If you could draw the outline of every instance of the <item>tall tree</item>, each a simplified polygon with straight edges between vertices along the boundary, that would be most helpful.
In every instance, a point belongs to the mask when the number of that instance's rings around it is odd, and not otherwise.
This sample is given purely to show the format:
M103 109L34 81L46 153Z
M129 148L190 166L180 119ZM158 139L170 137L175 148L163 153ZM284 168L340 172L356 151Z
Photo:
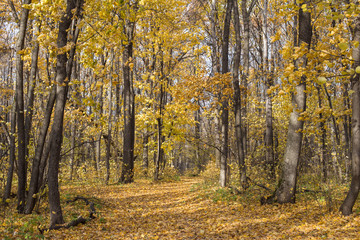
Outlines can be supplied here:
M358 196L360 187L360 74L358 72L352 76L351 81L353 93L352 96L352 135L352 178L350 187L346 197L340 208L341 213L346 216L352 214L352 209ZM360 42L360 16L357 16L354 22L353 27L353 38L354 42ZM352 53L354 62L352 67L355 69L360 68L360 46L354 48Z
M280 179L279 186L276 192L276 201L280 203L291 203L295 202L295 198L297 177L297 171L299 160L303 134L304 121L300 119L300 115L306 110L306 76L302 75L298 81L298 85L295 87L295 91L292 95L292 100L293 110L290 116L287 139L281 178ZM304 11L301 6L298 11L297 28L297 34L294 39L295 39L294 45L298 47L305 45L308 50L310 47L312 35L311 14L310 10ZM307 53L295 60L295 66L298 70L301 67L306 67L307 61ZM309 0L308 2L302 4L309 4Z
M244 100L242 107L242 118L245 119L247 118L247 100L248 82L250 67L250 33L251 21L250 17L253 10L257 1L253 0L248 4L248 0L241 0L241 8L243 20L243 38L244 40L242 48L243 52L243 69L241 81L242 86L244 90L242 96ZM242 125L242 138L243 138L242 142L245 156L247 155L247 145L248 147L247 134L248 134L246 120Z
M222 111L221 116L222 124L221 122L222 129L221 127L222 137L222 142L221 155L222 153L220 164L220 177L219 182L221 187L226 187L228 178L227 176L228 170L228 164L229 142L228 134L229 132L229 113L228 108L229 104L228 103L229 99L225 96L222 96L222 104L221 109ZM225 74L229 72L229 65L228 61L229 49L229 43L230 29L231 17L233 2L232 0L227 0L226 11L224 22L223 36L222 49L222 74Z
M64 111L67 97L68 85L71 75L72 62L73 60L75 49L75 44L73 45L70 55L72 57L68 59L68 52L63 50L59 52L57 56L56 75L56 100L54 112L54 118L52 128L50 135L50 151L48 171L49 200L50 210L50 226L53 227L57 224L61 224L64 222L60 202L59 184L58 180L60 156L63 137L63 127ZM67 0L67 4L66 9L59 23L59 29L57 41L57 47L60 49L64 48L68 43L68 36L71 29L71 25L73 21L74 11L76 8L76 16L75 23L79 20L81 10L83 4L83 0L79 0L75 1L71 0ZM74 43L76 42L78 34L77 24L74 24L73 38Z
M242 140L242 132L241 99L241 93L239 79L239 72L241 56L241 37L240 33L241 31L239 11L238 6L238 1L234 0L234 14L233 18L234 20L235 42L234 50L235 54L234 53L233 68L232 72L233 74L233 81L234 97L233 101L235 120L234 129L235 127L235 132L236 150L240 175L240 181L241 185L245 190L247 187L247 181L245 161L245 157L243 145Z
M275 179L275 161L274 157L273 138L272 100L271 94L268 91L265 91L266 102L265 106L266 122L265 138L266 156L266 163L269 168L270 172L270 177ZM263 9L263 30L262 28L263 34L263 68L264 72L263 76L265 85L267 90L273 85L272 75L269 74L268 48L268 1L264 0Z
M29 8L22 8L21 12L19 33L16 45L16 64L17 74L16 87L17 119L17 126L18 148L18 190L17 194L18 200L18 211L23 214L25 206L26 176L26 159L25 154L26 150L25 127L24 104L24 63L21 52L24 48L28 21L29 12ZM30 4L32 0L26 0L24 4Z
M218 7L217 9L218 1L216 0L212 0L210 5L211 9L210 16L209 16L211 27L210 25L211 31L210 30L211 44L211 51L212 71L212 75L215 75L216 73L220 73L221 70L220 59L219 35L220 29L219 31L218 14ZM219 109L217 106L216 110L215 123L215 144L218 148L215 148L215 154L216 162L217 166L220 166L221 156L220 146L221 142L221 133L220 129L221 125L221 122L219 114Z
M13 101L13 105L11 110L10 119L11 128L10 131L10 141L9 146L10 144L9 165L7 175L5 190L3 197L3 202L7 202L5 201L10 198L13 178L14 168L16 157L16 146L15 142L16 122L16 99L14 95Z
M124 21L124 34L126 38L122 41L123 53L123 60L122 64L123 76L123 90L124 124L123 147L123 160L121 176L119 181L123 183L128 183L133 182L134 172L134 152L135 130L135 95L133 87L133 60L133 51L135 24L135 19L134 12L136 13L138 6L138 2L136 1L134 2L130 1L125 3L126 7L126 15L127 17Z

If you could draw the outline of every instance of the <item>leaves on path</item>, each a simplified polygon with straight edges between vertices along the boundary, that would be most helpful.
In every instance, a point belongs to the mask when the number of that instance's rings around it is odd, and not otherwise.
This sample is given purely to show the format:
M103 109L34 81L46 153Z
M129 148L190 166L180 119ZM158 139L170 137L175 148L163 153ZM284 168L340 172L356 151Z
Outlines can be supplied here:
M85 184L76 186L72 185L62 187L63 196L81 195L94 200L97 211L97 218L84 225L80 225L69 229L56 230L45 233L45 237L51 239L285 239L319 239L324 238L353 239L358 237L358 230L360 226L360 217L357 213L349 217L343 217L337 211L329 213L324 204L313 200L300 199L297 204L274 205L261 206L254 195L254 200L246 201L216 201L203 197L202 189L195 186L202 182L201 178L186 178L181 181L166 183L155 183L145 180L138 180L134 183L127 185L109 185L111 186ZM22 238L19 235L10 234L6 231L9 223L1 219L1 228L0 235L6 232L10 239ZM71 213L77 209L84 209L83 206L69 205L63 204L65 215ZM21 217L17 216L20 222L25 223L29 216ZM13 228L14 232L19 232L19 229ZM38 234L34 232L33 237Z

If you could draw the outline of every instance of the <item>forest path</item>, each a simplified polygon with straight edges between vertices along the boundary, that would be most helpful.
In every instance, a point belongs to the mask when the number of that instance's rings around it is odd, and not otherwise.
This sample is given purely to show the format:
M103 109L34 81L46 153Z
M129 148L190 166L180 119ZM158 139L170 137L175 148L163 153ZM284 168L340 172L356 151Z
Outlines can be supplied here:
M338 212L329 213L319 205L308 205L308 203L301 203L285 205L274 205L260 206L258 201L249 202L244 205L238 201L222 202L215 202L211 199L199 197L201 193L196 184L201 182L202 178L185 178L180 181L165 183L154 183L144 180L138 180L134 183L126 185L88 185L63 187L63 192L85 196L93 199L97 206L98 217L86 224L69 229L46 232L46 237L53 239L290 239L313 239L326 238L359 239L358 231L359 227L359 215L348 218L341 217ZM68 215L75 208L67 209L64 205L64 213ZM85 205L83 214L87 215Z

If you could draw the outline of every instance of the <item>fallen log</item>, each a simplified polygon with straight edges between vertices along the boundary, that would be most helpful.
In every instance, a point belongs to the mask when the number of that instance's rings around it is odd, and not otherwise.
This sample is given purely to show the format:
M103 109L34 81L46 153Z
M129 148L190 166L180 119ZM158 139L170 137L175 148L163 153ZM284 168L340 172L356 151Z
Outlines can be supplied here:
M49 228L41 229L43 228L38 228L38 229L42 235L45 231L46 231L62 229L63 228L68 229L68 228L76 226L80 224L84 224L89 221L97 217L95 216L96 212L94 204L94 203L90 201L86 198L79 196L78 196L71 200L66 201L66 203L70 203L75 202L78 200L82 200L87 204L85 205L89 205L89 216L88 218L84 218L84 217L80 215L77 219L73 220L66 224L51 226Z

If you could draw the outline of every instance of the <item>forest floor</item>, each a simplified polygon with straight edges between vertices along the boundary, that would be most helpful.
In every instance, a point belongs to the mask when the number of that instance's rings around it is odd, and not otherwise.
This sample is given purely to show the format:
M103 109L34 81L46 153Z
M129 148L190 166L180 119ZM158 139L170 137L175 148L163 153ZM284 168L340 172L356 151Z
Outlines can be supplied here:
M138 180L134 183L126 185L108 185L80 183L76 185L63 186L61 190L63 198L70 199L76 196L83 196L94 202L97 213L96 218L84 224L66 229L54 230L44 233L45 239L360 239L359 231L360 227L360 216L358 212L348 217L344 217L335 209L331 211L319 200L304 201L300 199L297 204L271 205L260 206L258 196L252 195L245 201L240 201L215 197L218 190L212 189L204 190L201 178L182 178L181 181L154 183L148 180ZM12 239L35 238L39 237L36 227L31 230L31 225L39 225L46 226L48 222L46 211L43 218L32 218L28 216L15 216L8 213L3 213L8 217L0 216L0 239ZM74 203L63 203L63 212L67 221L74 219L81 213L86 218L88 209L84 203L76 202Z

